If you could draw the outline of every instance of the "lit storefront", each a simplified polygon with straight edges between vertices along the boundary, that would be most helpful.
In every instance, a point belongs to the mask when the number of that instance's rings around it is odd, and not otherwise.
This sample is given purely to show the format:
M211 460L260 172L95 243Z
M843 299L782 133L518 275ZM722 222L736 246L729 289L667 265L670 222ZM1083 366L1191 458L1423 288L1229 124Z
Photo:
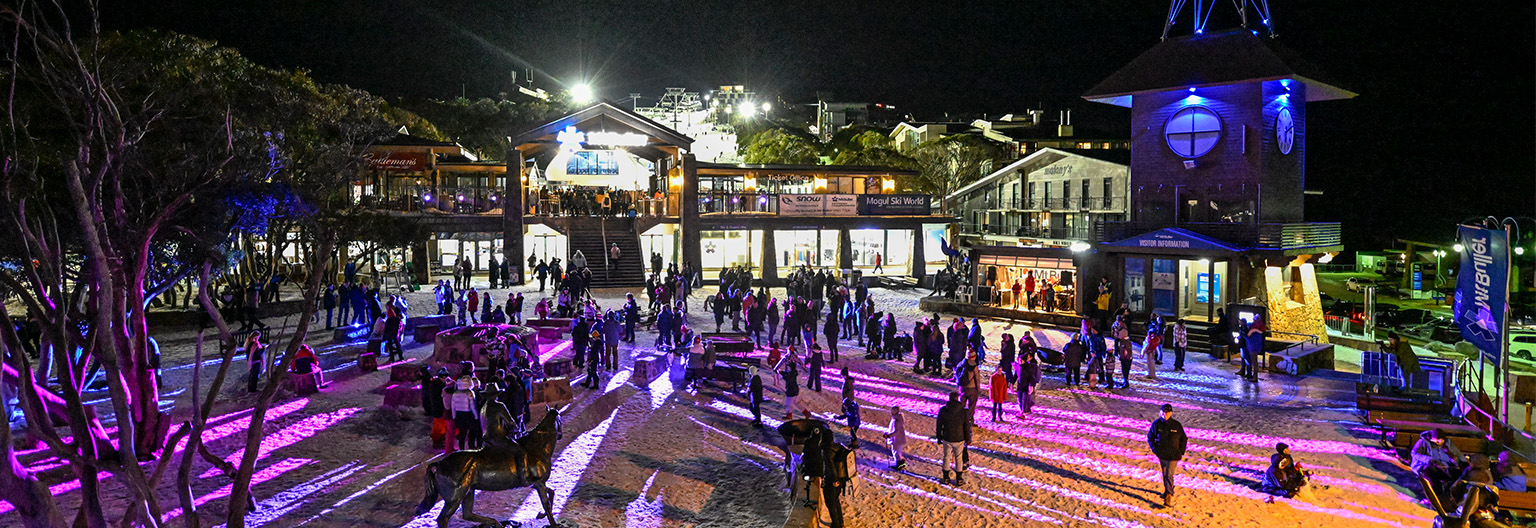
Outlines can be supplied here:
M1026 248L1002 246L982 246L973 249L971 254L974 264L972 282L976 286L970 292L973 302L1026 311L1072 314L1081 313L1086 309L1079 301L1090 303L1097 294L1093 283L1079 271L1078 260L1082 255L1065 248ZM1021 298L1014 298L1012 288L1016 281L1021 287ZM1026 289L1031 282L1034 286L1033 292ZM1079 298L1086 291L1087 298Z

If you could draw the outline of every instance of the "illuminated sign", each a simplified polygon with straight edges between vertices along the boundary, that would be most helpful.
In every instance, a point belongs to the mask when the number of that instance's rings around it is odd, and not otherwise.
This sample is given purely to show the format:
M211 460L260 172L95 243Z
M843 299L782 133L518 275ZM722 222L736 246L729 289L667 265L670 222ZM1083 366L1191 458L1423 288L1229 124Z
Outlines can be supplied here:
M578 131L574 126L569 126L557 133L556 138L564 150L578 150L584 145L592 146L629 147L645 146L650 139L643 134L609 132L605 131L587 132Z

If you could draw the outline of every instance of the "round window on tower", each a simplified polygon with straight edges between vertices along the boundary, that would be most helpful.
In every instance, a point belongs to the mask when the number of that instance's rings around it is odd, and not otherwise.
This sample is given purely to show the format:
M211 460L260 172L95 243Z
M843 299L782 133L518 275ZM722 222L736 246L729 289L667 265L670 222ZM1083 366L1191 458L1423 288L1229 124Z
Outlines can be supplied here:
M1202 106L1190 106L1177 111L1166 123L1164 133L1167 145L1176 154L1185 158L1195 158L1210 152L1220 139L1222 126L1221 119L1214 111Z

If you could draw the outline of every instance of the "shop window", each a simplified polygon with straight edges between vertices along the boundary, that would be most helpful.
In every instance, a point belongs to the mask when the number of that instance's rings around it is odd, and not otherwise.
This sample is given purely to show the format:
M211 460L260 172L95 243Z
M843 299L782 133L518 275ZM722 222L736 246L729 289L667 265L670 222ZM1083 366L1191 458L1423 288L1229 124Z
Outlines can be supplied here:
M1145 311L1146 260L1137 258L1126 258L1124 267L1125 293L1124 301L1128 306L1130 311L1134 313L1141 313Z
M573 153L567 164L566 173L573 175L619 175L619 166L612 150L599 150L597 151L581 151Z

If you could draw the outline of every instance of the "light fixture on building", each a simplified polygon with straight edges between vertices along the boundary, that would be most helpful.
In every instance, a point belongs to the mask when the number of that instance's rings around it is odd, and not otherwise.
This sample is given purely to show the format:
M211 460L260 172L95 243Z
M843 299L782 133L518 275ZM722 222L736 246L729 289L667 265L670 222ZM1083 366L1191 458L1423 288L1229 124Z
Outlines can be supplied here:
M881 183L881 187L882 191L894 191L895 186L895 182L893 178L886 177L888 178L882 178Z
M1452 246L1452 249L1457 253L1459 253L1463 251L1464 247L1461 243L1457 243Z
M744 189L748 192L756 192L758 187L757 180L755 176L744 176Z
M1188 169L1192 169L1196 167L1196 162L1193 160L1184 160L1183 163L1184 168Z
M1069 246L1069 251L1076 253L1080 253L1091 249L1091 245L1085 242L1081 241L1074 241Z
M813 189L817 191L826 191L828 183L826 178L821 176L817 176L813 178Z
M426 202L431 202L433 198L433 196L429 193L424 193L422 197L423 201Z

